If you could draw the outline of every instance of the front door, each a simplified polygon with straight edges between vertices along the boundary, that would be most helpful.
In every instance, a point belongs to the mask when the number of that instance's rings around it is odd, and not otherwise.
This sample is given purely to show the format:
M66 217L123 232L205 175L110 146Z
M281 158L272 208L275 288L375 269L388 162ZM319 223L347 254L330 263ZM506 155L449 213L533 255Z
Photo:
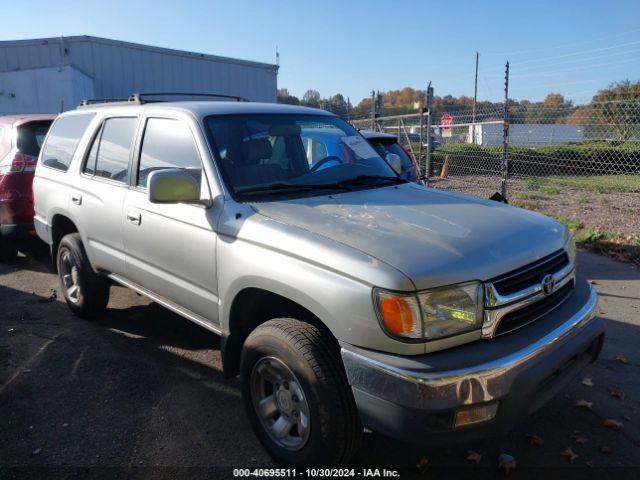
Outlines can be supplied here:
M187 171L201 182L201 198L209 198L210 192L199 152L190 126L184 118L147 118L141 143L134 187L128 191L125 201L123 230L126 253L126 277L150 291L201 317L214 326L218 324L218 306L216 264L215 259L217 237L215 231L216 207L207 208L198 204L154 204L148 200L147 181L150 172L165 168L179 168Z

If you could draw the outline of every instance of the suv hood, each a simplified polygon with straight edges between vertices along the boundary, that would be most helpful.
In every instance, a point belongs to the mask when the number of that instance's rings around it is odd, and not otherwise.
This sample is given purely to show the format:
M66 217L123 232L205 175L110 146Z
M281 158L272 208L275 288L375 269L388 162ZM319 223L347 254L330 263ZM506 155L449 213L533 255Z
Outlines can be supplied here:
M568 233L563 225L543 215L504 204L456 193L434 190L411 184L368 189L331 195L251 204L257 213L286 224L293 225L357 249L399 270L411 279L417 290L473 280L486 280L523 266L562 248L566 242Z

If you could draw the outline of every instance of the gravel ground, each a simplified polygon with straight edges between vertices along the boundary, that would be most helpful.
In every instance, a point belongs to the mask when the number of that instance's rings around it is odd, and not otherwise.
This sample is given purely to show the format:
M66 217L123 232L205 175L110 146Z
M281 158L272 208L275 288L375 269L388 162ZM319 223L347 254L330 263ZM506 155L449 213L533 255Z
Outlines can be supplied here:
M100 321L86 322L71 315L62 301L50 295L58 283L41 262L22 257L0 268L0 478L24 477L105 478L214 478L231 477L231 470L219 467L267 467L274 466L252 433L241 403L237 379L226 380L221 376L218 337L121 287L113 287L108 313ZM580 268L600 292L601 315L606 319L608 335L601 357L548 405L506 437L448 448L427 448L403 444L370 432L365 434L364 443L354 463L358 466L401 469L403 479L415 476L417 463L427 464L426 474L485 479L504 474L498 469L498 456L507 453L518 462L510 478L538 478L543 475L582 478L591 475L635 478L640 472L640 350L640 271L635 267L585 252L579 252ZM606 418L621 422L620 430L603 427ZM561 454L568 446L578 456L571 461ZM543 442L540 446L531 445L530 434L538 435ZM575 406L579 400L592 402L591 410ZM478 463L467 459L470 450L478 453Z
M618 236L617 242L632 246L640 246L640 192L633 193L627 192L600 193L578 188L564 187L557 193L545 193L544 189L540 190L530 188L525 180L510 179L508 183L508 196L510 203L555 217L570 220L581 231L593 229L603 232L611 232ZM475 177L452 177L444 179L435 178L431 184L439 189L457 191L487 198L500 189L500 181L498 177L479 176Z

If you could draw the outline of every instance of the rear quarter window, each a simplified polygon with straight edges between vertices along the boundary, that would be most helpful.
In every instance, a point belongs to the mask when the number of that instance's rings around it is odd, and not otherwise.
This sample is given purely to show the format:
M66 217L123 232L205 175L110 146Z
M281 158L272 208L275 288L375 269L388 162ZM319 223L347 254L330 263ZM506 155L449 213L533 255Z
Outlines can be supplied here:
M76 149L84 133L94 116L94 112L85 114L79 114L60 117L56 120L51 128L49 135L44 145L41 156L41 163L48 167L64 171L68 169Z
M17 130L17 147L20 153L33 157L37 157L39 153L47 133L51 125L52 121L37 121L20 125Z
M376 151L382 158L386 158L386 154L391 153L397 154L401 159L403 169L407 169L413 166L413 162L399 144L394 142L382 141L373 139L368 142L373 146Z

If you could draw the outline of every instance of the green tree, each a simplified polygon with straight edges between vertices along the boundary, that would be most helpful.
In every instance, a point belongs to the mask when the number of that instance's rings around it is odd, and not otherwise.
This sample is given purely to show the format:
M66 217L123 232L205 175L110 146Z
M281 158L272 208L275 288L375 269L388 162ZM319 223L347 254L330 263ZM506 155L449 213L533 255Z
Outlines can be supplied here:
M277 102L282 104L286 104L299 105L301 101L296 97L289 93L288 89L284 88L279 88L281 89L277 89Z
M541 124L550 124L559 123L571 114L574 109L572 102L564 98L562 94L555 93L548 94L543 102L531 103L528 107L526 113L526 123Z
M301 105L302 105L314 108L319 108L321 98L320 93L316 90L312 89L308 89L304 94L302 98Z
M594 115L597 123L601 125L607 125L609 130L616 140L623 141L629 140L634 133L638 131L637 125L640 124L640 108L638 108L640 100L640 81L633 82L626 80L621 82L613 83L604 89L599 91L593 98L589 107Z

